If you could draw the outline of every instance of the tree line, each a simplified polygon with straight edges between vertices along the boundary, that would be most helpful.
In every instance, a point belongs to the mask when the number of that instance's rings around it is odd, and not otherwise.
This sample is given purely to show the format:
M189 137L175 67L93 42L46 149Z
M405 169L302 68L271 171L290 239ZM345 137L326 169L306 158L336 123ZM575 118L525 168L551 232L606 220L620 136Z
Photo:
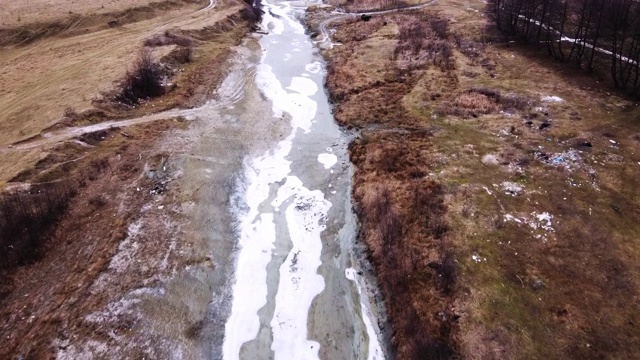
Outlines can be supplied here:
M493 18L498 28L507 34L519 37L524 41L546 47L548 53L557 60L571 62L588 71L599 70L609 72L613 83L616 87L627 91L636 97L640 97L640 3L636 0L488 0L487 11Z

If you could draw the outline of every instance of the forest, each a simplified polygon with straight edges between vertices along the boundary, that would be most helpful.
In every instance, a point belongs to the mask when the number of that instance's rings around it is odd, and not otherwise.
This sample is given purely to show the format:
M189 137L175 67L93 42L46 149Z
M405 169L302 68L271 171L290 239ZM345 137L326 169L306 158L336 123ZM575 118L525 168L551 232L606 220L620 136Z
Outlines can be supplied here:
M572 63L589 72L597 71L609 75L613 86L635 97L640 97L640 3L634 0L489 0L487 8L488 13L494 20L499 30L507 35L516 37L527 43L536 45L547 50L549 54L559 61Z

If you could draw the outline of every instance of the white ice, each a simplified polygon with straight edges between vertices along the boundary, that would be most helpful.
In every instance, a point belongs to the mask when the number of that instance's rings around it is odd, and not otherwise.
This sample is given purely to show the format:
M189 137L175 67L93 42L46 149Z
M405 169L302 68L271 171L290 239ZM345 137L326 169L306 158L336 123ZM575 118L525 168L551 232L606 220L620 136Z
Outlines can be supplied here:
M319 73L322 67L320 62L317 61L310 64L306 65L305 69L310 73L317 74L315 73Z
M367 360L384 360L385 357L379 342L375 329L374 330L372 319L373 317L369 309L365 303L361 285L356 271L352 268L344 269L346 278L355 282L358 293L360 297L360 301L362 317L368 337L368 353Z
M308 78L302 77L293 77L290 84L286 89L294 91L306 96L312 96L317 93L318 87L316 83L312 80Z
M547 102L562 102L565 100L557 96L545 96L541 98L542 101Z
M232 313L226 325L223 352L224 359L238 359L241 346L256 337L260 327L257 311L267 303L266 265L270 262L276 236L274 213L260 213L258 208L270 195L270 184L284 181L271 204L275 210L284 212L293 248L280 268L280 278L275 299L274 316L270 325L273 332L272 348L276 359L319 359L319 343L307 339L308 314L313 298L323 290L325 285L323 277L317 273L322 249L321 234L324 229L323 223L331 204L320 190L312 191L306 188L300 179L291 175L290 162L287 158L292 149L293 140L298 130L309 132L317 110L317 103L308 97L318 92L318 85L304 77L293 78L289 87L285 89L275 75L272 68L263 62L257 68L256 83L263 95L272 102L272 111L277 118L287 112L291 120L291 133L274 148L260 157L250 160L245 165L244 192L240 186L241 196L246 204L246 210L236 209L239 220L239 250L236 274L236 282L233 287ZM267 11L263 24L275 24L278 31L272 30L275 34L282 33L285 26L291 26L294 33L304 33L302 26L288 17L283 9L268 5L273 13L282 17L277 21ZM294 41L291 45L300 44Z
M329 169L334 166L337 162L337 156L333 154L322 153L324 154L318 154L318 162L319 162L323 165L325 169Z

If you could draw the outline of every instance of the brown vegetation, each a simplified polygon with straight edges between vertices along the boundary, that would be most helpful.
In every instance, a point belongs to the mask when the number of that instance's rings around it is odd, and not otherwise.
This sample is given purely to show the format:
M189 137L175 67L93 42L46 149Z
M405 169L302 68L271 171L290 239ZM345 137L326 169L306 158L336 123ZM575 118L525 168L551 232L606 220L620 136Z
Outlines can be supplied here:
M162 66L158 62L153 59L153 56L149 50L143 49L140 53L132 69L128 71L125 77L120 84L120 92L116 96L115 100L122 102L129 105L135 105L139 104L141 100L144 100L162 95L165 91L163 84L163 80L165 76Z
M448 225L444 203L445 190L440 183L425 178L429 171L431 147L429 141L431 133L416 116L409 113L402 101L419 79L414 73L432 67L448 73L454 66L446 21L431 12L416 15L394 15L385 19L378 17L366 22L347 22L338 31L335 38L347 45L332 51L327 82L332 100L338 104L335 116L340 124L368 129L350 147L351 159L356 167L354 178L354 196L359 208L357 212L363 226L362 239L369 247L391 324L391 336L398 358L415 359L431 358L440 359L451 358L458 350L453 336L457 318L453 305L457 275L453 252L447 241ZM357 57L370 58L372 52L359 53L354 44L381 39L386 42L390 35L396 38L382 49L372 46L370 50L379 52L383 66L378 70L375 64L361 74L367 82L359 85L360 78L352 80L353 68L343 64L351 62L359 69ZM390 56L385 59L384 54L387 50Z
M447 241L448 226L444 201L445 192L441 184L425 178L425 171L429 168L423 153L430 148L423 138L426 134L417 132L404 135L372 133L355 142L351 148L351 155L356 167L354 196L359 206L357 212L363 226L362 239L371 251L371 259L374 264L392 327L392 336L399 358L416 359L430 358L439 359L450 358L456 351L452 336L456 318L450 296L455 292L456 280L456 269L452 250Z
M448 25L448 21L432 15L419 17L409 15L398 19L398 44L395 49L394 54L395 59L399 62L399 69L406 69L423 66L428 63L439 67L444 70L449 70L455 67L452 61L452 48L449 39Z

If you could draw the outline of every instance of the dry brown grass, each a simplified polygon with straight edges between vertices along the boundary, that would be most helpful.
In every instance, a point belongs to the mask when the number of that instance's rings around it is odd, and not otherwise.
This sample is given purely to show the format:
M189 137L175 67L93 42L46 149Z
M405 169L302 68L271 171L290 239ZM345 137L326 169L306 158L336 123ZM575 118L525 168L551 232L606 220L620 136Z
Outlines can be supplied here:
M79 17L90 15L96 17L104 17L106 25L108 16L115 19L121 18L133 9L144 9L148 12L156 8L183 3L201 6L209 2L205 0L163 1L153 0L113 0L98 2L84 1L46 0L15 1L9 0L0 0L0 28L11 28L36 23L52 23L66 18Z
M225 8L222 4L219 10L194 14L193 9L171 10L156 18L128 25L127 33L114 29L67 38L50 38L24 47L3 49L0 53L0 60L7 65L0 76L0 147L38 136L44 131L63 126L80 125L125 117L134 117L176 106L192 106L202 102L207 97L226 71L225 60L231 55L229 48L237 43L250 28L239 14L241 6ZM122 78L135 59L143 40L155 34L165 34L168 27L173 29L169 33L193 39L195 47L182 53L181 47L165 46L154 48L154 56L170 66L175 75L170 81L180 86L156 101L134 108L113 106L113 102L102 100L101 92L115 91L118 79ZM46 155L37 150L19 153L8 149L5 158L13 160L0 163L0 183L7 181L32 166Z
M456 318L451 309L449 300L456 287L456 272L453 254L447 240L448 225L444 203L444 190L440 184L424 178L428 168L429 134L414 132L404 134L371 132L350 146L351 156L357 169L354 179L354 196L359 206L357 213L363 224L362 239L371 251L371 259L376 266L376 272L391 320L393 342L400 358L412 359L433 358L449 358L454 352L454 342L451 337Z
M23 175L21 180L32 185L33 190L51 185L37 183L48 181L54 184L71 179L82 179L82 186L75 185L66 187L78 194L66 200L65 206L58 208L53 226L39 235L46 235L26 260L33 260L18 268L4 268L0 275L0 313L7 325L0 330L3 342L0 352L2 359L28 355L35 359L48 358L55 349L51 344L68 330L78 333L102 334L101 330L84 321L85 316L106 306L110 301L131 289L136 279L135 274L124 277L105 294L92 293L91 286L107 268L120 243L127 236L127 228L140 213L141 206L151 198L150 191L156 184L142 175L145 163L152 163L153 148L159 133L181 125L177 122L166 121L129 128L127 138L117 130L99 136L94 148L78 148L79 161L71 162L66 171L55 174L51 171L57 165L56 161L43 162L39 171ZM114 330L119 336L130 336L132 325L125 322ZM64 144L61 149L52 149L56 157L63 157L67 152ZM28 310L29 316L38 313L30 322L21 320ZM34 209L42 208L40 201L30 203ZM166 253L166 246L161 246L159 251ZM149 269L136 269L142 272Z
M473 88L460 93L451 101L443 101L437 111L440 115L450 115L462 117L472 117L504 111L526 113L534 103L529 97L511 93L503 96L499 91L487 88Z
M344 42L344 46L333 50L327 82L331 97L338 105L335 115L338 123L367 129L350 148L351 158L357 169L354 178L354 197L359 205L358 215L363 225L362 239L368 246L391 321L391 334L398 359L449 358L458 351L453 337L457 316L453 313L451 300L456 291L457 272L453 252L447 240L449 227L444 204L444 189L439 183L425 179L429 172L431 148L429 139L432 135L425 122L407 111L402 100L412 89L420 78L414 74L432 67L449 70L451 66L446 23L432 13L419 15L395 15L385 18L382 26L373 19L369 23L360 21L347 22L339 28L336 38ZM360 58L368 58L366 62L359 62Z
M398 67L403 70L422 67L427 64L432 64L439 67L444 70L449 70L455 67L452 61L452 46L449 39L448 26L448 21L430 13L426 13L421 16L409 15L399 15L394 19L399 25L398 40L399 40L394 52L394 58L398 63Z
M355 48L346 46L335 47L335 57L336 61L329 64L326 84L334 90L330 93L332 101L341 101L351 94L357 93L373 86L382 84L388 78L393 76L393 68L390 63L396 41L388 37L394 36L395 28L392 24L384 25L383 18L375 18L368 22L356 21L347 21L336 35L336 41L348 44L354 41L364 41L363 46ZM347 66L342 66L343 62L347 62ZM333 66L339 63L341 66ZM362 40L368 37L370 39Z
M498 109L497 104L492 99L485 95L475 92L467 92L461 94L454 99L453 105L460 108L468 109L477 113L484 114L492 113Z

